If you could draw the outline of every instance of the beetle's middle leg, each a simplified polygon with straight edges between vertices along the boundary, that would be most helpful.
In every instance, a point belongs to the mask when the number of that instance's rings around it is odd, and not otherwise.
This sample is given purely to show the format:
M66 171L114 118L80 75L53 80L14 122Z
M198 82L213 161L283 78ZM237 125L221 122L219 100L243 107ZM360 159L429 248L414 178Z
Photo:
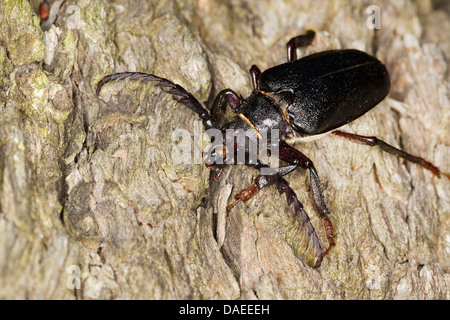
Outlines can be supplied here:
M312 161L302 153L283 141L280 142L279 156L280 160L300 167L304 169L308 169L310 173L310 177L311 189L315 205L322 219L327 239L329 245L323 254L323 256L327 255L331 249L335 244L334 227L329 217L330 213L327 207L323 193L319 177Z
M334 134L348 139L355 142L359 142L371 146L378 146L384 151L406 160L420 165L424 168L430 171L439 178L441 177L441 174L450 179L450 175L441 171L435 166L431 163L427 161L422 158L409 154L402 150L396 148L373 136L364 136L356 134L344 132L339 130L331 132Z
M212 116L218 122L221 120L224 114L226 106L230 106L230 108L234 113L238 113L238 110L242 103L243 99L232 90L230 89L224 89L217 95L211 107L210 112Z

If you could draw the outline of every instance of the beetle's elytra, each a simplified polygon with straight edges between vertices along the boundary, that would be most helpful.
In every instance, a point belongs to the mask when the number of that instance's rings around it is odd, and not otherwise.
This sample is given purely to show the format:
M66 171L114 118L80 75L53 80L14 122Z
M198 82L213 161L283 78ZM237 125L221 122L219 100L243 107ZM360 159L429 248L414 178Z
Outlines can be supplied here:
M352 121L368 111L385 98L390 91L390 80L386 67L375 58L363 52L356 50L331 50L314 54L295 61L286 63L270 68L262 73L259 80L260 91L276 94L282 92L288 96L287 117L291 125L298 133L306 135L314 135L330 131Z
M148 73L132 72L115 73L104 77L97 85L96 94L99 95L102 86L111 81L128 79L146 81L154 81L180 102L199 115L207 129L219 129L225 137L227 129L242 130L253 130L259 138L261 133L276 129L279 134L279 157L286 165L272 169L271 174L260 174L254 182L235 196L235 201L226 208L230 210L238 203L249 199L265 186L275 185L280 194L285 193L288 204L294 204L294 214L299 215L314 246L316 260L313 267L319 267L331 248L335 245L335 237L329 211L326 204L318 174L311 160L299 151L286 143L284 139L288 133L294 131L307 137L331 131L336 135L371 146L379 146L382 150L420 165L438 177L442 175L450 179L450 175L442 172L435 166L422 158L414 156L396 148L375 137L371 137L335 130L359 117L374 107L388 95L390 88L389 74L384 65L376 58L358 50L333 50L316 53L300 59L296 59L296 49L311 44L315 35L314 31L309 31L305 34L291 39L287 44L287 52L288 62L271 68L261 73L258 67L253 65L250 70L253 87L253 93L244 100L231 89L224 89L217 95L209 111L199 101L182 87L166 79ZM329 248L323 250L315 229L297 196L283 177L299 167L309 170L312 195L317 209L322 219ZM220 125L227 104L236 115L230 122ZM261 171L269 166L258 159L256 162L245 162L246 165ZM233 150L243 147L246 153L251 153L249 148L234 143L230 145L224 145L221 150ZM230 162L209 165L215 173ZM246 154L246 159L250 159L250 154Z

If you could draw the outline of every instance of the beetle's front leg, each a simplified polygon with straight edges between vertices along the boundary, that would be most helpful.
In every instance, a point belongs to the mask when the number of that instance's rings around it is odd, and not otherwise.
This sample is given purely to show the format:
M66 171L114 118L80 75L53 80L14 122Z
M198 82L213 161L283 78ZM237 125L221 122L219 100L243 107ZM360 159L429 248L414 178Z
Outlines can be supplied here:
M220 92L216 97L210 110L211 114L217 122L219 122L224 112L227 105L229 105L231 109L235 114L241 105L243 99L237 95L233 90L229 89L225 89Z
M248 186L235 196L235 200L226 207L229 212L234 206L240 202L244 202L247 201L256 194L257 191L266 186L275 183L276 180L270 180L273 183L269 184L258 183L259 179L261 179L262 175L256 178L256 182ZM272 175L277 175L281 177L291 172L297 168L297 165L288 165L290 166L285 166L277 168L270 168ZM269 166L263 165L258 159L256 165L247 165L260 170L263 168L269 168ZM269 181L267 178L266 181Z
M288 62L292 62L296 60L297 60L297 56L296 52L297 48L309 46L311 44L315 37L315 33L313 30L309 30L303 35L301 35L293 38L288 42L286 46L287 48L287 58Z
M258 66L254 65L253 64L249 71L251 75L253 89L256 91L259 91L259 78L261 74L261 72Z
M412 155L394 147L377 138L373 136L364 136L337 130L332 132L334 134L348 139L354 142L359 142L365 144L369 146L378 146L384 151L406 160L420 165L424 168L430 171L439 178L443 175L449 179L450 179L450 175L441 171L435 166L431 163L427 161L422 158Z

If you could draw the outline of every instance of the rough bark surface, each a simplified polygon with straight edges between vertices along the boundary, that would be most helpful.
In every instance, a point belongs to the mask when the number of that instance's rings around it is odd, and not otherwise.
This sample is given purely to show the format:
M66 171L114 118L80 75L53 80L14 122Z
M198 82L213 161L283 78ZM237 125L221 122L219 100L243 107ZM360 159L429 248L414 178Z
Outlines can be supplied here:
M375 135L389 143L430 160L446 172L450 172L450 117L448 60L450 56L450 7L443 1L289 1L203 1L185 0L49 1L61 5L53 23L44 33L34 12L40 1L0 0L0 298L93 299L450 299L450 182L374 148L352 143L331 135L313 142L294 145L313 160L321 179L337 236L337 244L319 269L313 269L305 230L275 188L266 188L245 204L239 204L224 218L223 211L232 184L232 195L253 181L258 172L242 166L227 167L218 183L210 179L210 171L201 164L174 164L172 133L179 128L194 133L197 116L154 85L128 81L107 84L98 99L95 95L95 84L108 73L124 71L150 72L171 79L208 104L221 89L231 88L245 97L252 91L248 69L254 63L263 70L286 60L285 42L310 27L319 32L312 46L301 51L301 55L332 48L359 48L384 60L391 75L392 89L388 99L344 129L366 135ZM311 198L308 174L300 169L286 177L306 209L325 246L324 232ZM375 32L366 26L370 4L381 8L381 28ZM215 233L218 229L223 246L219 246Z

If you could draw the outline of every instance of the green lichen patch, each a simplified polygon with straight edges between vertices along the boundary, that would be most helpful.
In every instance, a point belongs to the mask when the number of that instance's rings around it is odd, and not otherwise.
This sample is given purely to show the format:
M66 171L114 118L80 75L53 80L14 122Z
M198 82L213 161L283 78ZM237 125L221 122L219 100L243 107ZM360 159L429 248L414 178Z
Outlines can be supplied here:
M39 19L33 11L28 1L24 0L17 0L11 1L3 0L0 4L2 13L0 13L0 43L6 45L8 56L15 65L21 66L33 62L43 61L44 57L45 46L43 33L39 25Z

